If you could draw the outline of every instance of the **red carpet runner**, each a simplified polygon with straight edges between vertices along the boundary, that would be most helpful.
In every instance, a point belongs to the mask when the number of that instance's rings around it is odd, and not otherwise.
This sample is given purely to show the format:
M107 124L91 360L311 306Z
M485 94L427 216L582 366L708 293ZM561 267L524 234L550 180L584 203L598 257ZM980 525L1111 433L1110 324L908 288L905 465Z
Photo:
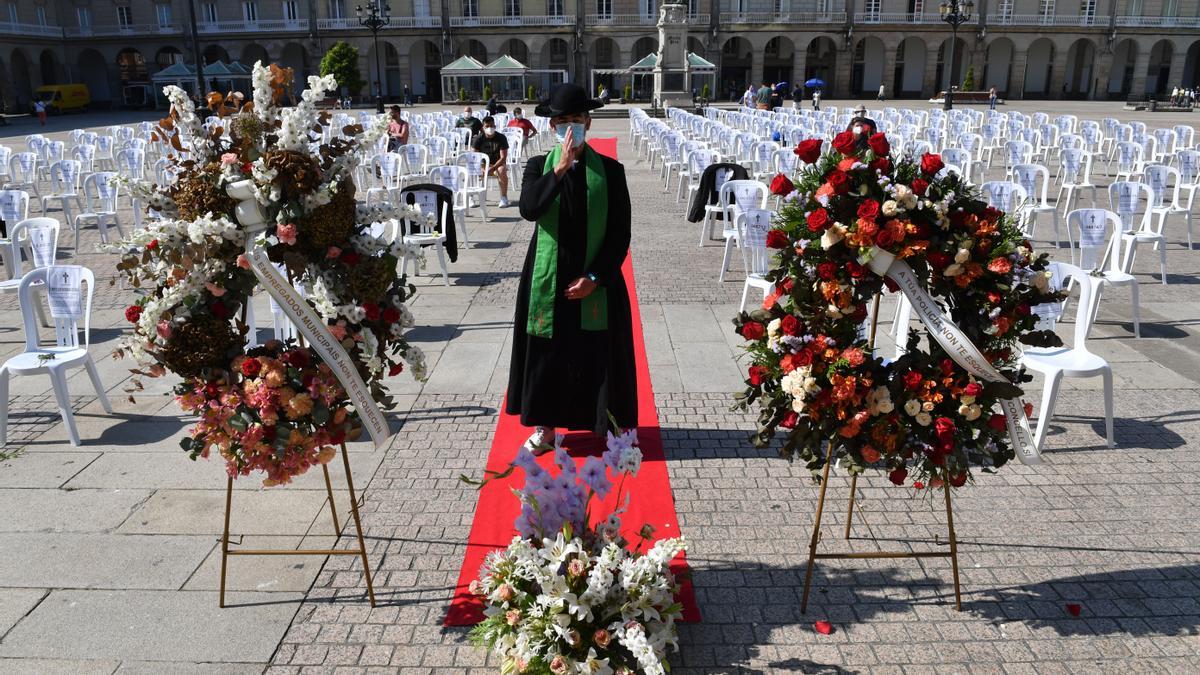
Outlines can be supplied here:
M630 297L638 386L639 421L638 436L644 461L636 478L625 483L624 492L632 496L629 506L623 517L624 533L628 540L637 541L636 532L647 522L655 528L655 539L679 536L680 532L664 454L648 365L631 259L627 257L623 269ZM486 554L495 549L506 547L515 533L513 524L519 513L519 504L511 490L524 482L524 472L518 471L506 479L488 483L480 492L466 552L453 599L444 622L446 626L474 625L483 619L481 602L467 591L469 583L477 577ZM507 468L533 429L521 426L519 417L503 414L503 404L486 467L488 471L500 472ZM684 606L683 621L697 622L701 619L682 554L672 562L672 570L682 582L678 599ZM600 455L605 445L588 433L571 433L564 444L580 466L588 455ZM596 151L615 157L616 138L589 140ZM601 512L609 513L618 500L615 487ZM538 459L544 467L552 466L553 458L551 453Z

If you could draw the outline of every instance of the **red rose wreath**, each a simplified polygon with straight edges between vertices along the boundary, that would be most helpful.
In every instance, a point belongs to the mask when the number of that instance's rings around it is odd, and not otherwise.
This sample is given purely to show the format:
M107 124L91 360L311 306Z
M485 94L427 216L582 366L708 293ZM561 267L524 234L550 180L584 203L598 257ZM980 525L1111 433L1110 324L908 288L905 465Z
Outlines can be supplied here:
M1010 424L999 404L1020 398L1020 383L1030 380L1018 366L1017 343L1042 346L1062 344L1052 332L1037 330L1033 305L1061 300L1049 287L1046 255L1036 255L1011 218L980 201L977 190L955 174L939 175L944 165L938 154L892 160L887 137L880 132L861 139L848 130L832 140L832 151L821 156L819 140L804 140L794 151L806 165L790 193L791 181L775 180L776 193L787 193L766 245L778 250L778 265L769 275L776 287L761 309L739 315L735 321L750 357L746 391L738 398L743 408L759 403L760 415L755 444L763 448L781 431L783 456L802 459L816 476L829 456L827 443L853 474L880 465L899 486L911 478L931 487L961 486L969 479L972 466L999 467L1015 456ZM873 297L897 285L882 274L893 257L904 264L943 315L972 343L996 377L989 380L959 365L934 338L922 341L916 330L909 334L906 353L890 363L871 354L863 327ZM1007 409L1023 416L1026 412L1017 404Z

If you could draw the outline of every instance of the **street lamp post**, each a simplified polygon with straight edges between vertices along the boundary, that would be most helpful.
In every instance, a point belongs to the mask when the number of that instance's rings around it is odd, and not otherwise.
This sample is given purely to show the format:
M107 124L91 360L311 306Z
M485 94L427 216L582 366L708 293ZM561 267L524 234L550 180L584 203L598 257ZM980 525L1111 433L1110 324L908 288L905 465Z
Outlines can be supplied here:
M384 27L390 24L390 7L385 0L368 0L367 4L356 6L356 12L360 25L370 29L373 35L374 49L376 53L376 65L377 69L376 92L375 100L377 113L384 113L384 103L382 93L382 81L384 74L381 63L381 55L378 43L378 32Z
M944 0L940 5L940 14L943 21L952 27L952 39L949 51L947 78L948 83L943 105L944 110L951 110L953 106L954 73L957 42L957 32L959 27L971 20L974 7L974 0Z

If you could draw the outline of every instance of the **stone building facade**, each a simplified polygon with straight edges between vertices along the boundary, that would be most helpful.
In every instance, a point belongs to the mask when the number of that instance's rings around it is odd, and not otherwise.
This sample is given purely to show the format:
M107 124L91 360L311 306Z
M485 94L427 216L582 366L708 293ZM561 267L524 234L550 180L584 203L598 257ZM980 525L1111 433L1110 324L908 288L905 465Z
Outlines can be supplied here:
M373 37L355 18L355 0L0 0L0 92L9 105L28 105L32 89L44 83L83 82L91 88L93 100L119 106L156 71L178 60L191 61L191 9L194 5L202 58L252 62L261 59L292 66L299 75L315 73L324 50L340 39L359 47L362 71L390 97L398 97L404 85L428 100L440 100L438 68L463 53L487 62L505 53L534 68L567 70L575 81L589 82L592 70L623 68L656 49L657 0L391 0L391 24L377 36L382 58L376 59ZM951 80L961 83L969 68L977 90L995 86L1007 98L1120 99L1169 92L1174 86L1200 86L1200 0L977 0L975 18L959 30L953 79L943 66L952 38L933 0L687 0L691 29L687 47L718 66L716 98L739 94L749 82L801 81L816 76L827 81L826 97L873 96L882 83L889 98L927 98ZM604 75L618 93L624 84L620 75Z

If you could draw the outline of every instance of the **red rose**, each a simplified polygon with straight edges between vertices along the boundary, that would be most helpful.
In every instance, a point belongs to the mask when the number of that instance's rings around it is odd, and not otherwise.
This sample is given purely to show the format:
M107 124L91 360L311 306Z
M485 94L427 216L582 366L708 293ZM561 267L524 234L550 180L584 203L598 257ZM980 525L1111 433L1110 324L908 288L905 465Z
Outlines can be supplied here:
M399 374L403 371L403 362L398 362L390 368L388 375L393 377Z
M980 215L986 221L993 222L999 219L1004 213L990 205L986 205Z
M146 244L146 250L153 250L157 249L159 245L159 240L155 239Z
M252 163L248 162L244 162L241 167L242 173L247 174L252 173Z
M803 325L795 315L787 315L782 319L780 329L785 335L792 336L797 336L803 331L804 327Z
M768 232L765 244L768 248L781 249L787 247L790 242L786 233L778 229L773 229Z
M880 210L880 206L878 201L872 199L868 199L861 203L856 214L861 218L869 220L873 220L878 217Z
M944 163L938 154L927 153L922 156L920 163L922 172L931 176L935 175L944 167Z
M924 196L929 186L929 182L920 178L915 178L911 184L911 188L914 194Z
M882 157L888 155L890 151L890 144L884 133L876 133L868 138L868 144L873 153L878 157Z
M804 367L812 364L812 353L806 349L802 349L796 353L791 355L793 364L797 367Z
M843 131L835 136L831 144L833 148L843 155L853 155L857 153L857 139L855 135L852 131Z
M1027 316L1031 313L1031 309L1029 303L1020 303L1016 308L1016 313L1022 316Z
M399 321L401 317L400 311L393 307L387 307L382 312L382 317L383 321L390 324Z
M303 349L294 349L284 354L282 360L289 365L296 368L306 368L310 363L309 353Z
M793 152L803 161L808 164L814 164L821 156L822 141L818 139L808 139L799 143Z
M836 266L833 262L825 261L827 262L820 263L817 268L817 273L820 278L827 281L833 279L836 272Z
M943 375L948 376L952 375L954 371L954 365L953 361L949 358L943 358L939 364Z
M952 437L956 429L953 420L947 417L938 417L935 421L935 432L938 439L943 441Z
M988 427L997 432L1004 432L1007 428L1006 418L1004 414L994 414L988 419L987 423Z
M891 292L898 292L901 288L889 277L884 277L883 280L885 287Z
M143 308L137 305L130 305L125 311L125 317L128 322L132 323L136 323L139 321Z
M968 477L966 472L962 472L955 475L950 478L950 484L954 487L962 487L966 482Z
M798 421L799 417L797 413L793 411L789 411L781 421L780 420L779 426L790 429L794 428Z
M996 274L1005 275L1011 272L1012 268L1011 262L1006 257L997 257L988 264L988 269Z
M761 323L754 321L747 321L741 328L741 335L748 340L758 340L765 336L766 331L764 327Z
M895 237L891 231L885 228L880 230L875 237L875 242L878 247L886 249L896 243Z
M906 480L908 472L906 468L902 467L892 470L888 475L889 480L895 485L902 486Z
M210 311L215 318L222 319L226 319L228 316L228 309L222 300L215 300L210 306Z
M919 490L924 489L925 485L922 481L915 481L913 485L913 489Z
M829 219L827 211L823 208L818 208L809 214L807 218L807 226L810 231L815 232L820 232L827 228L829 224Z
M363 305L366 318L371 321L375 321L380 318L381 310L377 304L368 302Z
M767 374L767 369L762 366L755 365L750 367L748 373L748 379L751 385L756 386L761 385L766 378Z
M360 255L353 251L344 251L341 256L341 259L344 264L351 266L357 265L360 259Z
M846 265L847 270L851 277L851 278L858 279L865 276L866 268L854 261L848 261Z
M923 379L921 374L916 371L908 371L903 377L904 387L909 390L915 390L920 386Z
M939 251L929 251L926 256L928 262L934 269L940 271L949 266L953 259L950 255Z
M886 157L880 157L870 163L870 168L885 174L889 173L892 166L890 160Z
M976 382L970 382L964 389L964 395L977 397L983 393L983 386Z
M790 179L782 173L775 176L770 185L770 192L775 195L782 196L786 196L795 190L794 185Z
M843 195L847 193L850 189L851 180L849 175L843 171L835 170L828 176L827 181L836 194Z
M261 363L255 358L246 358L241 365L241 372L246 377L255 377L261 370Z

